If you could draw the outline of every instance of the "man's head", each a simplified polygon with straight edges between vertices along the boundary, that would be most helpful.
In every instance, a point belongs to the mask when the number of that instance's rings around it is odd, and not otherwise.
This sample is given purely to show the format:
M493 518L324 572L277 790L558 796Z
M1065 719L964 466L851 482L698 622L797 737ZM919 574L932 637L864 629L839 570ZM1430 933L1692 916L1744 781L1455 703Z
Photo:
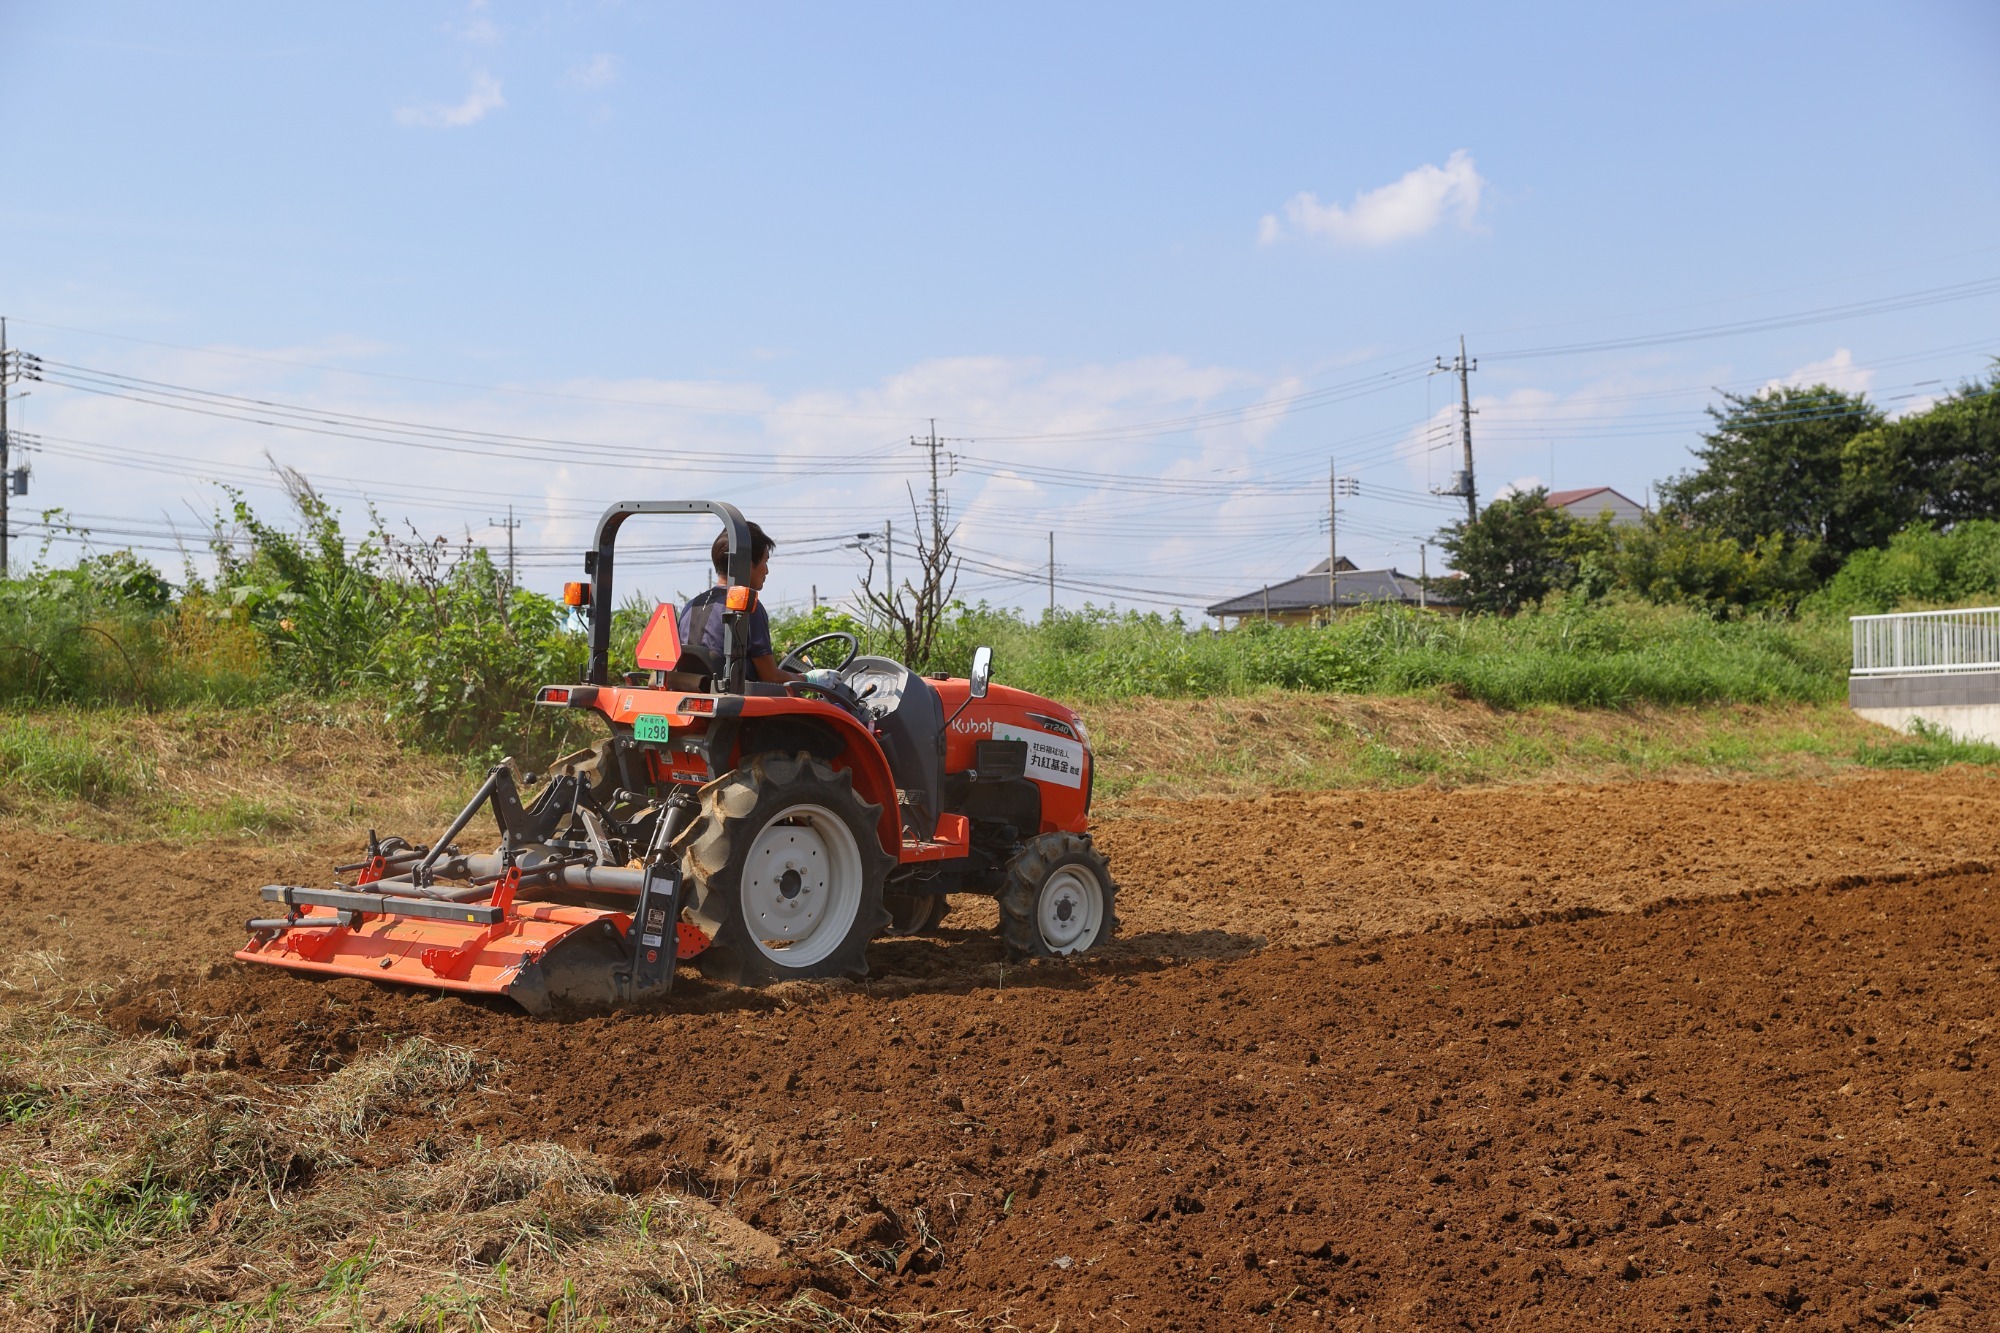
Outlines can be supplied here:
M749 586L761 591L768 576L768 560L776 544L758 524L752 522L747 525L749 530L752 568ZM728 576L728 535L726 531L717 537L712 547L712 561L716 574L723 577Z

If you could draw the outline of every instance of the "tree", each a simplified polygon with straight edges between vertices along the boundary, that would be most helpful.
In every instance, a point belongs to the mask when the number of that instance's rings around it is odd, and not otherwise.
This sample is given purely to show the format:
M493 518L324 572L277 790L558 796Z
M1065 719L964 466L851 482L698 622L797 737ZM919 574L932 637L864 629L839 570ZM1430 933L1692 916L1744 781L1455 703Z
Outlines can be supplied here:
M1718 618L1734 608L1747 606L1792 607L1817 583L1810 570L1813 544L1777 536L1763 538L1745 547L1711 529L1696 526L1680 517L1654 514L1640 526L1621 529L1607 562L1614 587L1657 603L1699 606Z
M1583 554L1577 537L1598 525L1579 525L1565 512L1546 505L1547 488L1537 488L1493 501L1474 519L1443 528L1438 537L1453 566L1464 578L1452 591L1467 609L1509 615L1571 584Z
M1751 396L1723 394L1724 407L1707 409L1715 424L1694 452L1701 465L1662 484L1660 508L1733 541L1747 552L1771 537L1813 543L1812 570L1820 578L1832 573L1850 551L1875 543L1869 527L1848 520L1882 502L1884 485L1892 485L1893 470L1856 467L1846 454L1851 440L1884 425L1883 415L1861 395L1850 395L1820 383L1809 388L1779 386Z
M872 549L866 552L867 565L859 591L866 612L902 639L903 663L915 671L929 670L934 645L956 588L959 561L952 547L955 528L934 528L927 534L912 497L913 528L916 534L918 576L878 590L874 585L875 567Z
M1844 459L1847 520L1856 539L1851 549L1883 546L1895 534L1917 523L1947 528L1966 521L2000 518L2000 369L1995 369L1986 382L1971 381L1925 411L1886 423L1850 441Z

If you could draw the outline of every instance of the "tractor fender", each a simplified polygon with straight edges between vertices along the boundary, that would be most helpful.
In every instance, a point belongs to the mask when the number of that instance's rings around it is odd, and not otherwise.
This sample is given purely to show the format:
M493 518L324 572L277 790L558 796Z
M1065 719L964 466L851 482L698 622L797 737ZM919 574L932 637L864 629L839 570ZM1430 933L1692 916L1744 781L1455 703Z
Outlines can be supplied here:
M568 706L589 708L606 718L616 734L631 736L635 721L658 716L677 726L705 725L738 733L726 742L733 751L725 757L731 769L751 758L740 742L741 723L762 719L808 721L837 739L839 754L822 757L835 768L851 771L854 791L867 803L882 807L877 831L884 851L900 860L902 833L896 783L889 763L871 729L843 709L822 700L781 694L701 695L643 687L604 686L583 695L584 686L567 689ZM683 706L686 699L699 699L706 705L696 712Z
M865 802L881 807L877 830L883 850L893 858L900 859L902 836L897 789L893 774L874 734L852 715L834 705L813 699L754 696L724 696L718 699L716 718L732 717L747 721L762 718L796 718L822 725L842 743L841 753L832 760L833 767L851 772L853 789ZM733 759L738 766L752 756L740 751Z

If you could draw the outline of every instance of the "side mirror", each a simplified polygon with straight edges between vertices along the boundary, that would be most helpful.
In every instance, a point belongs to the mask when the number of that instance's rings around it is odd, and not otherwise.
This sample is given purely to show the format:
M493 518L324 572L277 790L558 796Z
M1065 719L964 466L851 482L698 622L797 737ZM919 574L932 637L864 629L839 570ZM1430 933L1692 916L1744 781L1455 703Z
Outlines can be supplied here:
M992 670L992 649L987 646L980 646L975 650L970 671L970 697L975 698L984 698L988 692Z

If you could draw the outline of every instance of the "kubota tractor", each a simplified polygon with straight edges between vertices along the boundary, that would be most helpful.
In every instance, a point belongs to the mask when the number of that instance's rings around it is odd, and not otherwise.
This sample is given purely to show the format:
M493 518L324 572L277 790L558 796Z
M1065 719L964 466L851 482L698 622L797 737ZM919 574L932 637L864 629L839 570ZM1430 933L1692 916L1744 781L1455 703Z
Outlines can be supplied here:
M791 684L746 683L750 545L747 523L733 505L707 501L619 502L601 516L582 582L569 585L565 598L589 615L589 663L583 683L542 687L538 705L597 713L607 733L598 744L555 761L544 779L503 761L434 844L375 837L331 888L267 885L260 895L281 912L253 921L239 959L306 971L508 996L536 1014L556 1004L612 1005L666 989L680 960L699 957L702 974L748 984L865 974L868 942L878 934L923 932L943 919L951 892L990 894L999 900L1001 934L1015 956L1079 955L1113 933L1115 886L1087 828L1094 767L1087 730L1069 707L990 682L991 651L979 648L968 679L920 676L891 659L858 655L853 635L828 633L788 650L781 663L802 670L836 649L840 659ZM631 516L705 514L722 519L730 552L722 660L680 640L673 607L660 605L640 638L633 670L611 670L614 541ZM483 807L498 825L494 850L461 848Z

